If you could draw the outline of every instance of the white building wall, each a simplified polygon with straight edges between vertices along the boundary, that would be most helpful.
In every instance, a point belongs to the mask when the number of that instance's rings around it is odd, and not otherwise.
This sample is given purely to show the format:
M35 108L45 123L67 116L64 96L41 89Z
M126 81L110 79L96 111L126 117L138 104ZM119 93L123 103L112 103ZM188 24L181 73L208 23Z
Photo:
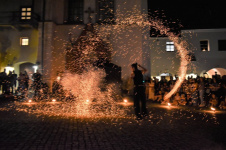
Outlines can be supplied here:
M191 61L189 65L188 66L187 74L191 74L192 73L196 74L200 76L203 76L203 74L211 69L216 68L226 68L226 51L219 51L218 48L218 40L226 40L226 29L198 29L194 30L182 30L181 35L181 40L183 40L188 44L187 49L189 52L194 54L196 58L196 61ZM150 58L151 62L150 61L151 67L151 76L158 76L162 73L170 73L173 75L178 75L178 71L180 64L180 57L177 55L176 48L174 52L167 52L166 49L166 42L171 41L166 37L157 37L155 38L150 38L149 40L151 56ZM201 39L202 40L208 40L209 42L209 50L211 51L201 51L200 44Z
M178 71L180 63L180 59L177 55L176 49L172 52L167 52L166 49L166 42L170 42L170 40L166 37L161 37L157 38L150 38L149 45L150 43L150 60L151 72L151 76L158 76L162 73L170 73L173 75L178 75Z
M191 62L194 64L193 71L199 75L201 76L203 75L202 73L207 71L213 68L226 68L226 51L219 51L218 48L218 40L226 40L226 29L196 29L194 30L182 30L182 38L187 41L188 41L190 48L194 53L196 58L196 62ZM208 40L209 42L209 51L201 51L200 44L201 39L202 40Z

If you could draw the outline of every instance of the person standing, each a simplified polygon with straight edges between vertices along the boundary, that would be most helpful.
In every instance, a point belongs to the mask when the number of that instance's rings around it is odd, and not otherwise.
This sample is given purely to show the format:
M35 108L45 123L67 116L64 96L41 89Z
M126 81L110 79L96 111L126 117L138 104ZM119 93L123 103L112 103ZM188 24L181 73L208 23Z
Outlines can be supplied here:
M13 79L13 85L15 90L15 94L17 94L16 85L17 87L17 75L13 69L13 75L12 73Z
M141 120L143 114L143 117L147 116L146 104L145 91L145 86L143 82L143 75L147 70L139 64L135 63L136 64L132 64L131 67L132 70L131 77L133 79L134 85L134 102L135 114L137 118L137 120ZM139 70L138 68L139 67L143 70ZM141 109L140 106L140 101L141 103Z
M3 72L1 72L2 86L2 94L5 94L7 91L7 77L6 70L5 68Z
M199 96L201 103L199 106L200 107L204 107L205 105L204 99L205 89L205 84L203 79L201 76L200 81L198 85L199 95Z
M18 83L17 93L22 94L24 89L24 77L22 73L21 71L18 78L17 77Z
M154 82L153 80L150 80L149 87L149 92L148 99L150 99L154 101L155 99L155 95Z
M192 78L192 82L191 89L192 87L191 97L193 105L193 106L197 106L198 104L198 83L193 79Z
M24 80L25 90L28 91L29 87L29 77L27 72L25 70L24 72Z
M8 79L8 89L7 87L8 93L11 93L13 94L14 88L13 89L14 83L14 77L12 72L10 70L9 73L7 77ZM10 91L11 89L11 92Z
M42 75L40 74L38 70L37 71L37 72L33 74L32 78L33 78L34 93L34 97L40 96L41 83L41 79Z

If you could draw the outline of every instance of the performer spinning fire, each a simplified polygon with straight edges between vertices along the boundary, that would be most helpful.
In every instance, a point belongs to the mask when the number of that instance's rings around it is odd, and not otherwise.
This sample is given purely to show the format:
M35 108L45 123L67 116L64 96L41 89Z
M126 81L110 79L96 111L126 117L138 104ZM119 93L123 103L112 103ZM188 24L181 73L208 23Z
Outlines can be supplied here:
M141 120L143 115L143 117L147 116L146 104L145 93L145 86L143 82L143 75L147 70L139 64L135 63L136 64L132 64L131 67L132 70L131 77L133 79L134 83L134 102L135 114L137 118L137 120ZM139 70L138 68L139 67L143 70ZM141 103L141 110L140 107L140 101Z

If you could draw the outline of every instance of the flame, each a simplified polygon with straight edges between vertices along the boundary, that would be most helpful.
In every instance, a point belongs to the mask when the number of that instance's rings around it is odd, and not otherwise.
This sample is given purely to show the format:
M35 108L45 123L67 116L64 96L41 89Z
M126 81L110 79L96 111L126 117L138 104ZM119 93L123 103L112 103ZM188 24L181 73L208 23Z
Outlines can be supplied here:
M211 110L215 111L216 109L212 107L211 106Z

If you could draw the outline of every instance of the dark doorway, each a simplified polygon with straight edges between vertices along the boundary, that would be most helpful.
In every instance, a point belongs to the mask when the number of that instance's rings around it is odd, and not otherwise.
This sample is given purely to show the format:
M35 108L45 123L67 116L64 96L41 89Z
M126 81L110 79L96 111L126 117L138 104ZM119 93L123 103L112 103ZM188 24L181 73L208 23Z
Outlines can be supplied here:
M34 64L32 63L27 62L27 63L20 64L19 69L20 72L24 73L25 70L28 74L31 79L31 75L32 76L34 72L34 67L33 69Z

